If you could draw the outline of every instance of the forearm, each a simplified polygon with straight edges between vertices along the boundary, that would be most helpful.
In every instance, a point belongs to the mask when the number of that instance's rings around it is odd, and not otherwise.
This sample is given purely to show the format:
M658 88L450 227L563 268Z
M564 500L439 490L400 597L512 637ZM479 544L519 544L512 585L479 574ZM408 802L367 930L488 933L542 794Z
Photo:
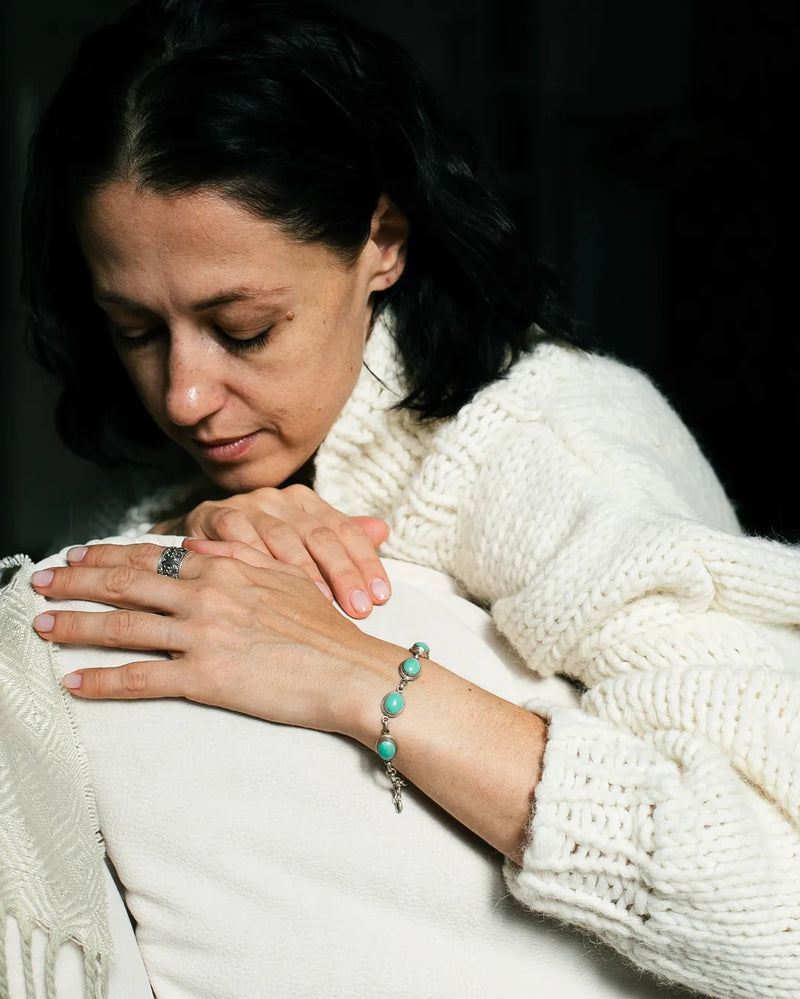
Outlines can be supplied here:
M398 771L451 815L513 861L520 863L525 844L535 788L539 779L546 740L546 724L541 717L492 694L432 660L426 660L419 677L404 689L406 708L390 722L391 735L397 740L397 752L392 762ZM381 729L381 703L384 696L399 684L398 666L409 654L407 649L367 637L362 654L372 665L362 671L342 705L342 731L373 750Z

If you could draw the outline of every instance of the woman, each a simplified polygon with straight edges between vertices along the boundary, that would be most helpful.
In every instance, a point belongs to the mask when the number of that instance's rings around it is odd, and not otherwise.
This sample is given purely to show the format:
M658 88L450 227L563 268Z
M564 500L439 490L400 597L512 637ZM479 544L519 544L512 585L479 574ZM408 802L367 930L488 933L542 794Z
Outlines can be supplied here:
M61 643L168 651L170 661L75 671L64 683L76 698L183 698L284 724L344 735L384 759L397 810L407 781L508 858L504 873L513 895L527 906L592 931L642 967L713 996L791 996L800 987L800 839L792 770L797 761L799 557L774 543L742 538L725 495L684 427L642 375L570 346L545 273L523 271L511 226L431 108L415 71L393 44L338 18L297 5L236 0L137 3L118 25L92 36L47 113L35 141L26 206L26 295L38 356L63 379L59 423L65 440L86 457L129 460L133 449L165 437L191 456L219 498L187 512L159 508L160 496L130 526L196 536L170 563L154 545L79 547L67 566L32 579L39 594L115 604L123 610L101 615L64 610L36 619L40 636ZM354 522L346 514L381 518L392 530L382 552L446 572L493 620L537 675L567 674L585 692L579 710L539 703L531 711L486 691L447 669L447 649L426 651L410 620L407 648L363 634L330 604L329 590L351 617L365 617L390 591L371 546L386 536L379 522Z

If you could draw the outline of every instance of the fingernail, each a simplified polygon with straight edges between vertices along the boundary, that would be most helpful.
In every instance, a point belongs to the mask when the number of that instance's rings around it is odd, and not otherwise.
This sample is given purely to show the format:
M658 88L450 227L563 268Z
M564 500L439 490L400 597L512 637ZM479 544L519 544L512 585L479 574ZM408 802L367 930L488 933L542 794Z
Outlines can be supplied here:
M47 587L52 581L54 574L52 570L40 570L33 573L31 577L31 582L34 586Z
M82 681L82 675L78 673L71 673L66 675L62 679L62 685L69 689L77 689L81 687Z
M330 589L324 582L320 581L315 581L316 585L322 593L329 601L333 601L333 595Z
M367 613L371 608L371 603L364 591L357 589L350 593L350 604L357 613Z
M55 618L53 614L43 613L36 617L33 622L34 628L39 632L44 632L46 633L52 631L55 623Z
M389 599L390 595L390 591L386 582L380 578L374 578L370 584L370 590L374 598L379 601L385 601Z
M88 548L84 546L78 546L68 550L67 555L68 562L79 562L83 560L88 550Z

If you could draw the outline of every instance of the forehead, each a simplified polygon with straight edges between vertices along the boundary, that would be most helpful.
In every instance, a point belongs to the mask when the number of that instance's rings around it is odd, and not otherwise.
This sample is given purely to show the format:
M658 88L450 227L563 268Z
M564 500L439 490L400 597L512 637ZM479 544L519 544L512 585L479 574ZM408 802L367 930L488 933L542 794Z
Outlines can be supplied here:
M236 203L212 191L203 190L167 196L145 189L131 181L112 181L87 197L78 216L77 235L96 288L102 286L130 292L153 286L165 286L196 297L206 287L235 279L237 284L293 285L340 267L334 254L321 244L304 243L288 236L274 222L253 215Z

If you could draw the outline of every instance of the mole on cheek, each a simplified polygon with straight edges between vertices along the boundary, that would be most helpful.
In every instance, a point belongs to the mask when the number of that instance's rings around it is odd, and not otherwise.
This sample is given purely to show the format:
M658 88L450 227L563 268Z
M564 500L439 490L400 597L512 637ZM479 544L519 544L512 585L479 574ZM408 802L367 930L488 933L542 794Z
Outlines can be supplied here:
M286 315L286 319L291 322L295 317L295 315L293 311L288 311Z

